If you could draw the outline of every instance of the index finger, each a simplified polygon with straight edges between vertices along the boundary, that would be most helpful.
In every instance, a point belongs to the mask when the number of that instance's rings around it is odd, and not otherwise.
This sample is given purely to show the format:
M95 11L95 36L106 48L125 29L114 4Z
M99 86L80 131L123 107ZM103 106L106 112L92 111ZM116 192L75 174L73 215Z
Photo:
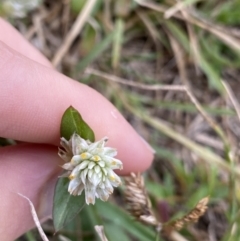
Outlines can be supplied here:
M0 132L0 136L28 142L59 144L59 128L62 115L67 108L71 105L78 109L85 120L92 128L96 135L96 139L101 139L104 135L109 137L109 145L118 149L118 158L122 160L125 168L125 172L145 170L150 164L154 155L146 143L145 144L139 136L123 117L115 107L96 91L85 85L79 83L51 69L29 59L21 55L2 43L0 45L0 91L0 111L1 115Z
M31 59L37 61L37 62L49 67L52 67L51 63L36 49L26 41L22 35L11 25L0 17L0 40L5 43L10 47L18 52Z

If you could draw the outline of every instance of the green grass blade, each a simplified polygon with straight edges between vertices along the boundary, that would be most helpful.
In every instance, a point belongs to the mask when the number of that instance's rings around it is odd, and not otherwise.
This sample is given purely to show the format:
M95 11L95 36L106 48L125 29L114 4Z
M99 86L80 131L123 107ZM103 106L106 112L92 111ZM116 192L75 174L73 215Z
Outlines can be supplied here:
M137 238L137 240L142 241L150 241L154 240L155 234L155 233L152 229L145 226L138 222L137 222L125 212L117 206L114 205L108 202L108 203L101 202L97 202L96 208L98 209L98 213L113 224L123 229L128 232L132 236Z
M113 43L112 56L112 66L114 70L118 69L120 60L121 58L121 52L124 35L124 21L120 18L116 20L115 29L115 34Z
M92 50L83 60L78 63L75 69L77 72L81 72L89 65L101 55L111 44L113 40L115 35L115 31L113 31L104 38L101 43L97 44L96 45Z

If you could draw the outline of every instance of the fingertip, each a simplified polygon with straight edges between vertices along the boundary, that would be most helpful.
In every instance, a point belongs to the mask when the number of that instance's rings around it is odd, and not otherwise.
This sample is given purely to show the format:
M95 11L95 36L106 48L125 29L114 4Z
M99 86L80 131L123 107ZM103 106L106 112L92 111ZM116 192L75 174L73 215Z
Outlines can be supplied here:
M154 158L154 154L152 150L149 147L138 135L139 134L133 134L131 138L127 140L127 142L119 147L119 153L118 157L123 163L123 170L118 173L121 175L128 175L132 172L143 172L147 170L151 165Z

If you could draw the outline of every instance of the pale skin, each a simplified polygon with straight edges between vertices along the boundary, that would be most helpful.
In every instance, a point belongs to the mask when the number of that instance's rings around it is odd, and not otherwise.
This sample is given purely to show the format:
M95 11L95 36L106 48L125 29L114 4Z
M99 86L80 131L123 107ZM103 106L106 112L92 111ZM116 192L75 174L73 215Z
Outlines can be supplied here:
M27 196L34 204L41 220L51 217L52 202L54 185L61 170L60 166L62 163L57 154L57 148L60 136L59 129L62 113L71 105L77 109L94 131L98 140L105 136L109 138L108 145L118 149L118 159L122 160L124 169L119 173L124 175L130 172L144 171L150 166L153 158L153 153L149 146L145 143L112 104L107 101L103 96L94 90L67 77L54 70L50 62L23 38L12 26L0 18L0 136L17 140L24 143L13 146L4 147L0 148L0 236L2 241L12 241L34 226L27 201L21 197L17 193Z

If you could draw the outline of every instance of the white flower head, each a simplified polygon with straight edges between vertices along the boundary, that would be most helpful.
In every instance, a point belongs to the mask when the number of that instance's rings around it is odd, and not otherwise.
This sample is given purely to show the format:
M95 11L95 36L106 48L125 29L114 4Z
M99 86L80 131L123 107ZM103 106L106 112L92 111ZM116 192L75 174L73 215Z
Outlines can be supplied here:
M33 10L39 6L42 2L42 0L3 0L1 1L0 2L1 6L5 14L8 16L19 18L23 18L26 17L29 11Z
M109 138L105 137L99 141L92 143L81 138L78 134L74 133L71 137L69 141L62 137L60 143L64 150L59 147L59 156L67 162L63 166L64 169L67 170L67 175L70 180L68 188L69 193L73 195L81 195L82 191L85 190L85 198L87 204L95 204L95 197L99 198L105 202L113 191L113 187L118 187L121 183L119 176L112 170L117 169L122 169L122 162L114 157L117 155L117 151L114 149L109 147L105 147L105 144Z

